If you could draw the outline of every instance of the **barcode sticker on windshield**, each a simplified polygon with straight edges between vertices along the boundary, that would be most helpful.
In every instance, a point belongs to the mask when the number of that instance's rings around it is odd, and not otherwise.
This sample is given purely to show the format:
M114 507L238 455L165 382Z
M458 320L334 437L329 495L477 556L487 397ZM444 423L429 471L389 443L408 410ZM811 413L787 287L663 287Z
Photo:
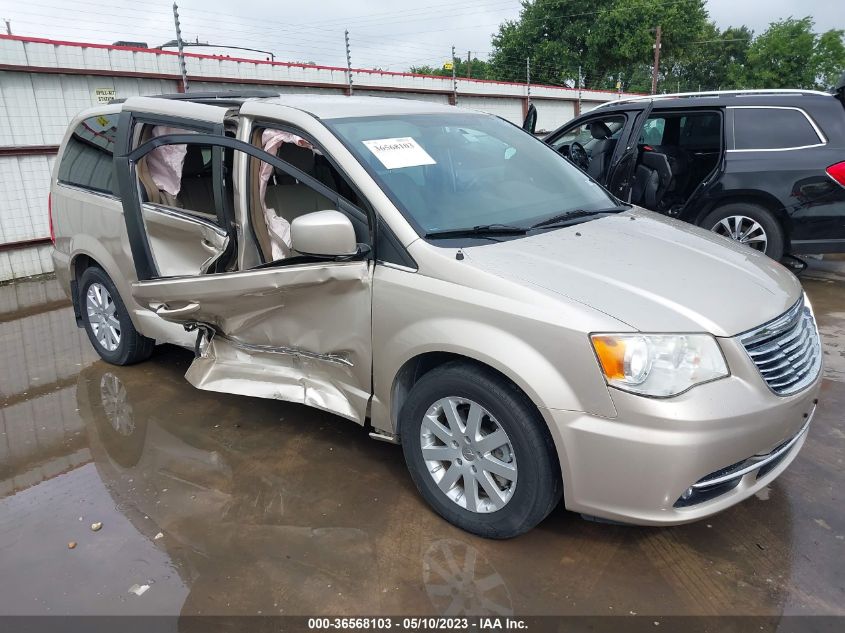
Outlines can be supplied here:
M436 164L435 160L411 137L380 139L363 141L363 143L387 169L394 169Z

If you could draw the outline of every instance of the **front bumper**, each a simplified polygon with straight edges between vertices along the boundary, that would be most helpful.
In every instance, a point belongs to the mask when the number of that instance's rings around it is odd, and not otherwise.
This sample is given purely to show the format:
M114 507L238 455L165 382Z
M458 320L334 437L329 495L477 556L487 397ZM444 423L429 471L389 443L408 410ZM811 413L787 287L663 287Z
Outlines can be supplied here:
M669 400L648 398L610 389L619 416L611 419L580 412L544 409L556 445L564 481L565 506L570 510L617 521L646 525L679 524L701 519L732 506L770 483L790 464L800 450L808 434L821 382L821 372L807 389L784 398L770 392L742 350L723 345L730 367L739 369L730 377L702 385Z

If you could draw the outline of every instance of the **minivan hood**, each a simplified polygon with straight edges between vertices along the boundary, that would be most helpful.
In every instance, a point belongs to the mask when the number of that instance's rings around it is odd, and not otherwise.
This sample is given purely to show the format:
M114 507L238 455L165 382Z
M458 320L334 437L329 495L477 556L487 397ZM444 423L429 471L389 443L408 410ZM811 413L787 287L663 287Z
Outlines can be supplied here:
M798 300L802 292L799 282L786 268L762 254L697 227L640 208L631 211L523 238L464 249L464 263L506 279L580 302L615 318L640 331L655 332L708 332L718 336L733 336L764 323L783 313Z

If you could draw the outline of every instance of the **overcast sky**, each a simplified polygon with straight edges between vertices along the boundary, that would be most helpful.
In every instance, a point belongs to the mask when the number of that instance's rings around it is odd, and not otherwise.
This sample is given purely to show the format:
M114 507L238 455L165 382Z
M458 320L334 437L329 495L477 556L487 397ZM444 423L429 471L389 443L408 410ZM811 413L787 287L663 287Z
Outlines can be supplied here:
M183 38L272 50L279 60L308 61L330 65L345 65L343 30L349 28L353 66L405 70L412 64L438 65L448 59L453 43L462 57L470 50L483 59L490 49L490 37L501 21L518 16L520 1L514 0L394 0L179 0ZM111 43L117 40L144 41L153 47L174 38L172 1L108 0L0 0L0 17L10 19L14 34L72 40ZM845 27L843 0L707 0L710 14L720 27L745 24L760 33L774 19L810 15L815 19L817 31Z

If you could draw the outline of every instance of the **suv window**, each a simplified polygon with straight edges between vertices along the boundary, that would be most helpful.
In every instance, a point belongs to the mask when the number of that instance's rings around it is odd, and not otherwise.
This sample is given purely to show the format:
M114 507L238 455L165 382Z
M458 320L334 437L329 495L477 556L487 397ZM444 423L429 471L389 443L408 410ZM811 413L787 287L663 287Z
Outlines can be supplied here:
M661 145L665 129L666 119L662 117L650 117L644 125L638 142L642 145L646 144L651 145Z
M618 115L601 118L595 118L583 123L580 125L567 131L561 136L551 143L552 147L557 150L564 146L569 145L573 142L577 142L583 146L589 155L596 140L593 136L590 128L593 123L602 123L608 127L611 133L610 138L615 140L619 138L625 123L625 116Z
M778 149L793 148L820 144L822 141L803 111L795 108L755 107L733 107L735 149L742 150Z
M118 195L116 182L114 181L113 154L119 113L100 115L83 120L74 130L68 140L61 158L57 179L62 183L81 187L102 193Z
M676 145L691 150L718 150L721 145L721 118L719 112L696 112L653 115L646 121L641 132L638 143L642 145L662 146L667 145Z
M682 117L680 123L680 132L678 142L680 146L692 150L718 150L721 146L721 115L716 112L705 112L692 114Z

